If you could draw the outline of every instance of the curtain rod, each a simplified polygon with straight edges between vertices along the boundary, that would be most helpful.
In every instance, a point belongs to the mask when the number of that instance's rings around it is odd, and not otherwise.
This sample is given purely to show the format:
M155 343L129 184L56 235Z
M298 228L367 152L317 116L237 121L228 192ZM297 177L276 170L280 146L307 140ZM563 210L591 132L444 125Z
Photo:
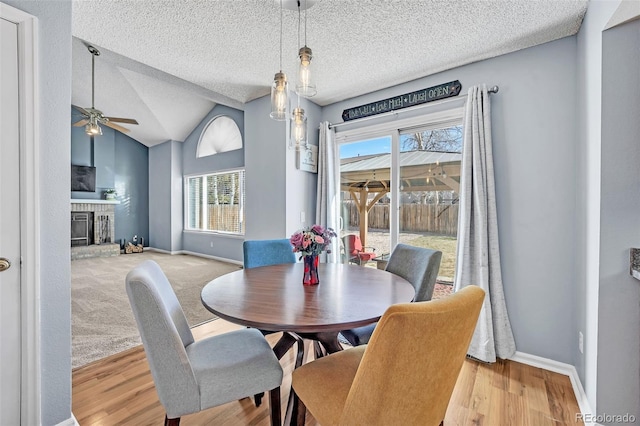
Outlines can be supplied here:
M387 116L401 112L405 112L414 110L429 106L445 104L454 101L461 99L458 97L456 97L424 104L417 105L399 110L394 110L379 114L365 117L351 121L333 124L331 123L328 124L329 129L339 127L357 122L367 121L368 120ZM498 93L499 89L499 86L495 85L488 89L488 93L493 94Z

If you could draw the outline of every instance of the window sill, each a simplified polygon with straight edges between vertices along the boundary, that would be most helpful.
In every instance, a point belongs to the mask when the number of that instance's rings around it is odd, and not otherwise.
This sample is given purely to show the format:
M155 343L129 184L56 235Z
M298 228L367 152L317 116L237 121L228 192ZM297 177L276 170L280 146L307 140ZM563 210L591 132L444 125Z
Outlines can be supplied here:
M212 231L192 230L183 229L183 233L187 234L204 235L218 237L233 239L239 239L244 240L246 235L242 234L235 234Z

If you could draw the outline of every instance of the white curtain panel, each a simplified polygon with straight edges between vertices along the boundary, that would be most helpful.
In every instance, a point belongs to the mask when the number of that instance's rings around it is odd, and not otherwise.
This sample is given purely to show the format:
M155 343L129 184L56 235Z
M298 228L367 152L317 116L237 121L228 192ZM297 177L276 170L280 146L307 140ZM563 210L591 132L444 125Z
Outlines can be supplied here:
M496 357L505 359L514 355L516 349L505 302L501 272L495 194L495 188L492 149L490 103L486 85L471 87L468 92L465 115L460 188L460 207L459 211L457 261L455 277L455 292L468 285L477 285L487 293L468 353L471 356L485 362L496 362Z
M316 215L316 223L335 230L339 234L339 210L340 206L339 191L339 169L338 152L335 140L335 131L329 128L329 122L321 122L319 134L318 169L317 192ZM334 238L332 242L331 254L327 254L326 262L331 263L337 263L339 260L339 238Z

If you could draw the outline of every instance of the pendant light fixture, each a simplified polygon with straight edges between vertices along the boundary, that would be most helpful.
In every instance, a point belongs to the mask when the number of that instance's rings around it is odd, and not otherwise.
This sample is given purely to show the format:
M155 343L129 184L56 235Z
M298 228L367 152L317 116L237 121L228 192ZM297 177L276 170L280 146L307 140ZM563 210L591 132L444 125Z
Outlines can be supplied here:
M290 128L289 137L289 148L298 150L306 148L307 140L307 118L304 110L300 105L300 99L301 93L296 90L298 95L297 100L297 107L293 109L289 124ZM298 14L298 45L300 45L300 28L301 18L300 0L297 0ZM304 49L300 49L301 53ZM305 76L309 76L308 72ZM299 88L297 84L296 89Z
M293 109L292 115L290 121L290 129L289 148L298 150L307 148L307 117L304 110L299 105Z
M306 97L313 97L317 92L316 86L311 77L311 71L310 66L312 58L312 50L307 45L307 20L306 22L307 9L306 0L305 1L305 6L304 46L300 48L298 53L299 61L298 80L296 86L296 93L301 96ZM298 6L299 21L298 26L298 36L300 39L300 4L301 0L297 0Z
M282 70L282 41L283 23L282 0L280 0L280 71L275 74L271 89L271 110L270 117L275 120L282 121L286 120L287 116L288 94L288 84L286 75Z

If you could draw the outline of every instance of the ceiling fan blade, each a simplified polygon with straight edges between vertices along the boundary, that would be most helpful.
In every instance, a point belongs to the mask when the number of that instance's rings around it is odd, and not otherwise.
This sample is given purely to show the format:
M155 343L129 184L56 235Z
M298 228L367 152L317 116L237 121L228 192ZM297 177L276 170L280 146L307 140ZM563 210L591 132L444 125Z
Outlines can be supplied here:
M135 124L135 125L140 124L134 119L125 118L109 117L104 117L107 119L112 122L118 122L122 123Z
M114 123L110 122L105 122L101 123L108 127L112 128L119 131L123 133L125 133L129 132L129 129L127 129Z
M74 127L78 127L86 125L89 121L88 119L83 119L73 124Z
M82 113L87 116L90 116L90 113L85 109L81 107L74 105L71 106L76 109Z

